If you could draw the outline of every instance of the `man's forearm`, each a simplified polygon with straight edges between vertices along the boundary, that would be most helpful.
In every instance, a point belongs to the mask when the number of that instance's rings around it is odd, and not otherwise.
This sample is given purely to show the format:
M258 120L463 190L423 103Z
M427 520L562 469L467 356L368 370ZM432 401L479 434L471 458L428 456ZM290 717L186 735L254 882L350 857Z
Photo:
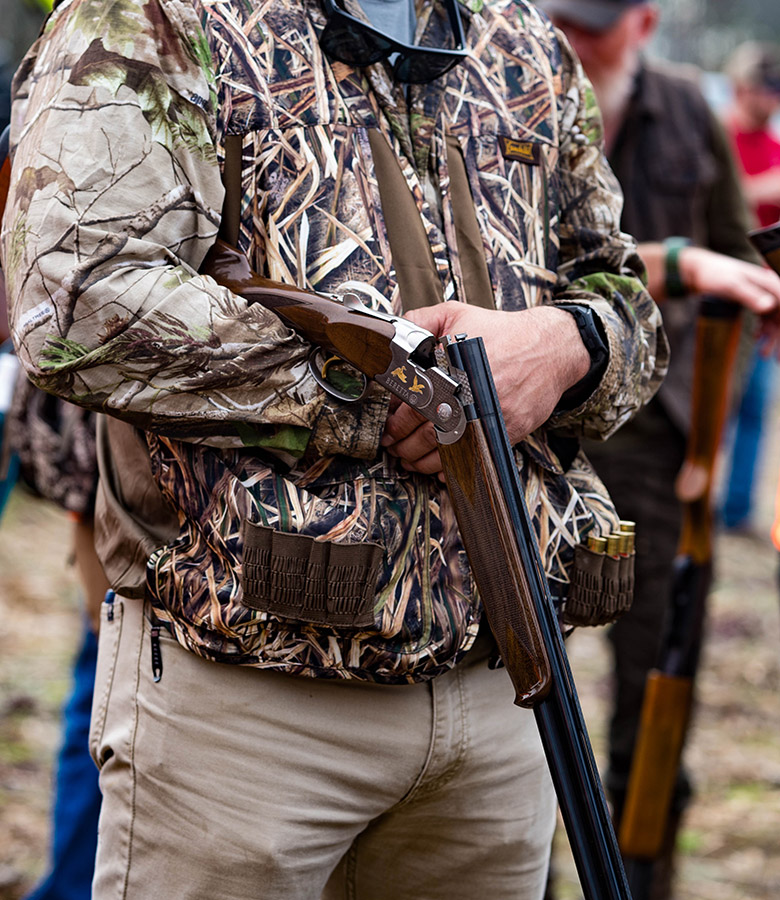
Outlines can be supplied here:
M37 385L83 406L121 417L137 426L172 437L222 447L275 446L282 431L301 430L288 445L305 444L308 432L321 452L352 454L357 444L366 445L354 455L374 455L382 422L369 440L365 421L328 408L307 364L311 346L259 305L252 306L197 270L216 235L224 193L217 162L211 111L190 101L179 89L184 82L208 97L207 74L192 57L188 41L167 18L139 17L137 40L131 41L132 59L115 58L111 76L118 84L126 73L143 70L161 106L148 109L149 98L130 76L122 86L122 103L116 101L114 82L98 76L105 59L96 55L102 20L84 19L76 42L66 26L51 30L46 53L61 60L56 70L32 66L17 91L27 109L14 153L13 180L5 221L3 256L15 337L21 362ZM168 52L191 68L171 75Z
M701 294L712 294L739 304L762 316L776 316L780 307L780 279L776 274L761 266L696 246L686 246L676 249L674 265L676 281L684 295ZM669 290L670 247L663 243L641 243L638 248L647 268L648 276L648 289L657 303L674 302Z

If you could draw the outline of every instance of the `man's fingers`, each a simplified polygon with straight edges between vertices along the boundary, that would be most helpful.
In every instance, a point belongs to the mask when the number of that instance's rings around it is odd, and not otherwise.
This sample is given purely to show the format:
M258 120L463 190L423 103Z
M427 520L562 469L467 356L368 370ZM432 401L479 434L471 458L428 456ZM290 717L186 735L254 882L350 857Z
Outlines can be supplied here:
M390 454L410 463L416 463L437 448L434 426L429 422L424 422L405 438L386 447Z
M421 415L405 403L401 403L388 417L386 421L384 434L381 440L382 447L388 447L402 440L412 433L426 421Z
M770 269L759 269L750 273L751 277L741 280L735 290L739 291L743 305L760 315L766 315L772 313L777 313L780 308L780 277Z
M735 290L742 305L759 315L767 315L777 311L780 306L780 296L767 289L765 285L761 283L744 282L734 286Z
M419 459L413 462L401 458L401 466L408 471L412 471L427 475L434 475L442 472L442 466L439 451L436 449Z

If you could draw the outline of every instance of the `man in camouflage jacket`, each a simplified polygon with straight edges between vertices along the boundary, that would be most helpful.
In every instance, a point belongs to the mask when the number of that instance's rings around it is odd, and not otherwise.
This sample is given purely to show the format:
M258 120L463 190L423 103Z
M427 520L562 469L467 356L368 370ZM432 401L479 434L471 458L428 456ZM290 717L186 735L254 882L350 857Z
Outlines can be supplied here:
M520 3L461 6L470 54L448 74L426 85L398 85L385 61L360 69L326 58L317 41L326 20L318 0L278 0L256 5L223 0L65 0L17 73L12 124L14 177L2 234L14 334L21 361L37 385L101 413L98 521L101 558L118 597L104 606L92 744L105 793L95 897L306 897L329 896L402 897L537 896L543 885L555 807L531 714L509 710L506 673L487 669L490 649L431 436L407 407L393 408L378 388L359 404L343 405L325 395L308 370L309 345L259 305L251 305L198 271L220 223L224 192L220 173L229 141L241 142L237 242L257 273L331 294L356 289L367 304L409 316L438 334L466 331L485 339L552 586L564 605L573 551L588 533L613 530L617 513L575 443L578 436L607 437L652 395L664 374L668 352L657 309L643 287L633 243L618 228L621 198L602 156L600 122L591 91L566 43L533 7ZM381 550L369 627L352 628L265 612L246 604L245 534L254 528ZM610 356L595 378L574 317L560 303L592 309ZM443 47L451 33L445 7L417 0L416 42Z

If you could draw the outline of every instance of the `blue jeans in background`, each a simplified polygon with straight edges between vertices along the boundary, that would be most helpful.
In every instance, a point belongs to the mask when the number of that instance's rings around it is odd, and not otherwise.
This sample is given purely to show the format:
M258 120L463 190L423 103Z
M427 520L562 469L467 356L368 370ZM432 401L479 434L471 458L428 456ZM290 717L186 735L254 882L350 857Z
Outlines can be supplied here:
M726 481L726 492L721 514L724 526L731 528L749 525L753 509L752 499L755 478L760 459L764 419L769 412L777 375L777 364L773 356L763 358L756 348L753 354L749 379L734 421L734 434L731 458Z
M90 900L97 841L97 833L101 796L98 785L98 771L89 754L88 738L97 656L97 639L85 622L83 642L75 662L73 688L63 712L63 742L57 761L52 830L51 866L48 875L25 900Z

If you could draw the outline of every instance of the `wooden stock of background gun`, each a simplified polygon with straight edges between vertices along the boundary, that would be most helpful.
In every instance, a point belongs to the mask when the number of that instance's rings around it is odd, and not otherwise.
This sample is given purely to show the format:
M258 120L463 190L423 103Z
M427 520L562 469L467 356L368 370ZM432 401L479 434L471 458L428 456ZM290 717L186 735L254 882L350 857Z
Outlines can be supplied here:
M451 501L488 620L516 693L516 704L534 710L584 894L586 900L631 900L611 820L567 659L558 623L481 338L448 338L437 352L435 337L407 320L366 309L353 294L338 300L262 279L251 272L245 256L219 240L200 269L237 293L272 310L324 353L337 355L411 405L434 424Z
M619 826L619 842L634 900L645 900L649 896L653 863L661 854L671 802L678 777L681 756L690 717L707 598L712 578L712 531L711 490L716 459L728 407L732 371L740 330L740 309L736 304L705 296L699 310L694 367L691 424L685 460L676 484L676 493L682 504L682 528L674 565L674 575L663 640L656 667L648 674L624 809Z

